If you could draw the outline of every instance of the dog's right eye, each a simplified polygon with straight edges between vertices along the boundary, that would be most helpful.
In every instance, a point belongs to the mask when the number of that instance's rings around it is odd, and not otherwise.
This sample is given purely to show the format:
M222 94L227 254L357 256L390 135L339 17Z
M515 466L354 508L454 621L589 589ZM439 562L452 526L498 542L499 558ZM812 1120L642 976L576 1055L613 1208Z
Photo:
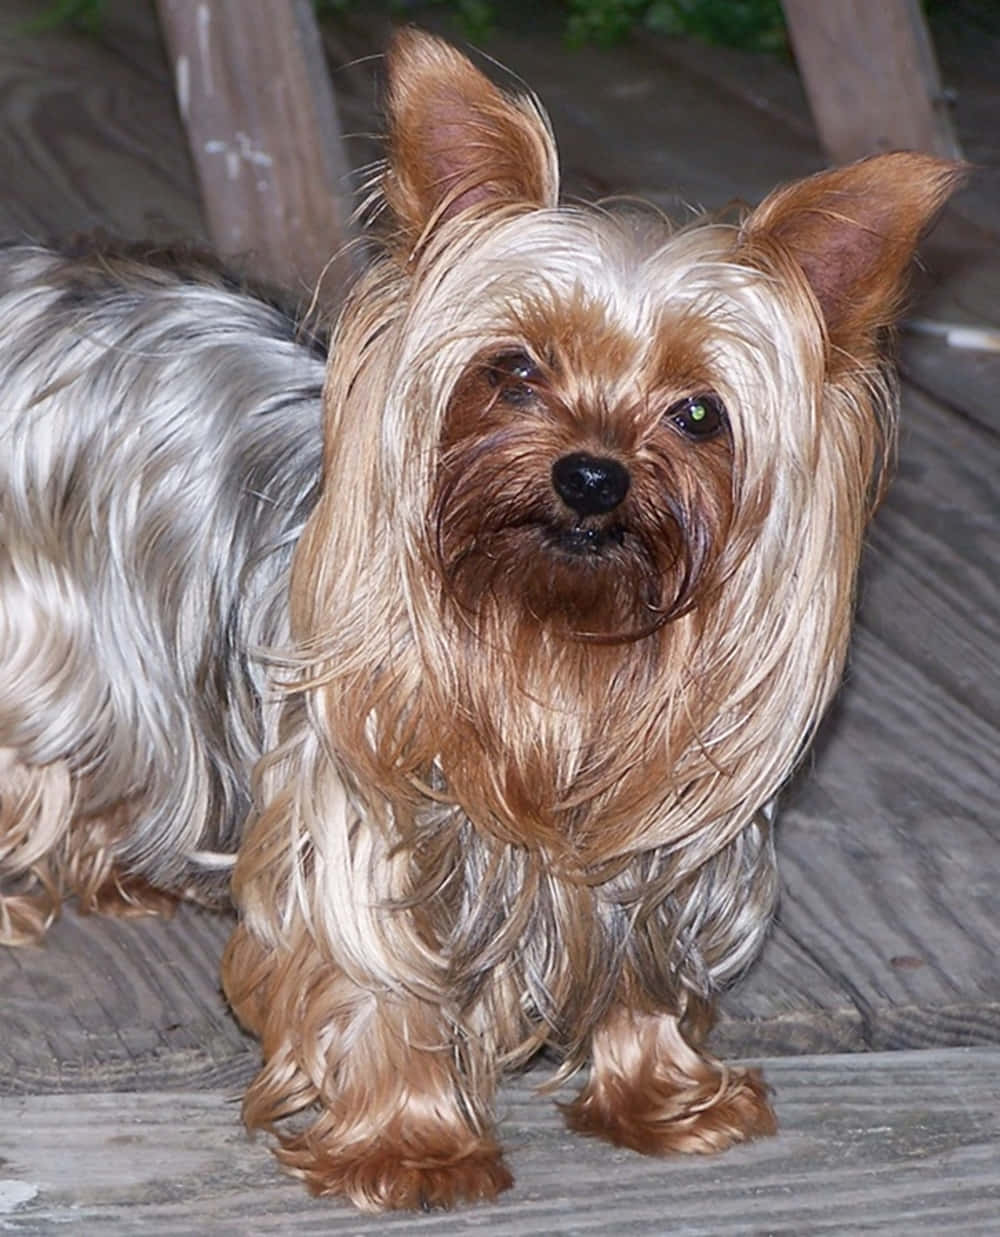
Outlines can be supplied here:
M726 409L720 398L712 393L705 393L682 400L670 407L667 412L667 418L687 437L695 441L706 441L719 435L724 431L728 423Z
M507 402L514 404L528 403L534 396L534 388L541 380L541 372L538 366L528 354L523 352L512 352L497 356L488 362L486 369L488 379L491 385L501 389L499 396Z
M523 382L537 381L540 377L540 371L533 359L525 352L513 352L499 355L489 362L488 371L493 382L497 385L506 380L514 379Z

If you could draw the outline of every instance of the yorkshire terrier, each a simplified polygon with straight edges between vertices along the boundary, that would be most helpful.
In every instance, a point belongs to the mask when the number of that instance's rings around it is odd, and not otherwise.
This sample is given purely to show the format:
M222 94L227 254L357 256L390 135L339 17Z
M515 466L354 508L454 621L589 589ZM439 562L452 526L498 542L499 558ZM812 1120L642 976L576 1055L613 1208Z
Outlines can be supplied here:
M375 1210L490 1198L512 1183L490 1116L498 1077L547 1045L561 1054L560 1082L589 1061L589 1079L564 1112L569 1127L648 1154L714 1151L776 1127L761 1076L717 1061L704 1045L717 993L759 952L776 900L771 805L805 750L842 674L862 535L893 453L895 390L884 349L917 239L962 175L957 166L907 152L880 156L780 188L740 221L673 229L652 209L558 206L557 152L544 114L531 98L506 95L445 42L405 30L390 50L380 252L347 296L328 344L206 265L12 247L0 254L0 940L36 940L70 894L82 909L142 914L184 897L239 908L223 965L223 986L240 1020L261 1038L263 1065L244 1098L246 1124L275 1132L278 1158L313 1189Z

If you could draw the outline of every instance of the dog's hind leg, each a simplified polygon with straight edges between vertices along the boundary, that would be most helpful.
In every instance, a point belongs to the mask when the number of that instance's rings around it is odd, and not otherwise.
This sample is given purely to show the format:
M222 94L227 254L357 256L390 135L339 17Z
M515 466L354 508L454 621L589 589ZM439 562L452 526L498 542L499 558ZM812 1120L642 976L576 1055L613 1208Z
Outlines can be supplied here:
M78 911L83 914L98 914L122 918L171 914L182 897L156 887L140 876L127 873L116 860L116 845L130 830L135 806L124 801L112 810L96 815L78 815L66 835L59 859L64 890L75 898Z
M114 725L100 663L90 629L85 594L52 559L12 532L5 547L0 547L0 944L17 945L38 940L57 916L64 897L75 895L81 911L128 915L164 912L175 900L138 879L123 875L115 863L116 846L128 831L137 808L120 773L107 777L98 764Z
M128 804L101 816L76 814L73 777L66 762L60 761L44 766L28 766L0 749L0 945L19 945L38 941L58 915L64 898L74 896L79 912L127 918L172 913L180 897L157 888L141 877L126 874L115 862L115 843L129 827Z
M76 813L73 777L65 761L43 766L29 766L10 758L10 753L0 750L0 945L17 945L37 942L58 915L64 898L74 897L79 912L125 918L171 914L182 897L155 887L143 878L123 871L115 859L115 845L128 829L131 815L129 804L101 815L84 815Z
M0 749L0 944L12 945L29 943L40 938L59 912L63 891L58 865L53 863L53 852L57 852L70 827L73 813L73 793L72 778L67 763L60 761L41 766L30 766L20 761L11 749Z
M14 525L3 527L0 549L0 944L24 944L38 939L57 915L65 892L58 859L76 812L77 788L72 761L81 726L72 703L73 692L94 675L94 658L85 637L86 629L78 591L50 558Z

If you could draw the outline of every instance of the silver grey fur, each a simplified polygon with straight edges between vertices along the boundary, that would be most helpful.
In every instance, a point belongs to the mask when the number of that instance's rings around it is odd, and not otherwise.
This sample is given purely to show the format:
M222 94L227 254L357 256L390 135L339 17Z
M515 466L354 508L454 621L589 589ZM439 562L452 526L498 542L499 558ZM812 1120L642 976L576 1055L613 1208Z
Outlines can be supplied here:
M207 264L160 266L117 255L76 259L23 245L0 250L0 742L29 766L67 760L78 786L76 812L99 814L127 801L136 811L120 858L162 887L213 897L220 893L249 803L250 772L261 750L261 707L265 676L256 649L281 647L287 640L287 581L291 552L314 499L320 478L320 400L324 347L279 309L240 290Z

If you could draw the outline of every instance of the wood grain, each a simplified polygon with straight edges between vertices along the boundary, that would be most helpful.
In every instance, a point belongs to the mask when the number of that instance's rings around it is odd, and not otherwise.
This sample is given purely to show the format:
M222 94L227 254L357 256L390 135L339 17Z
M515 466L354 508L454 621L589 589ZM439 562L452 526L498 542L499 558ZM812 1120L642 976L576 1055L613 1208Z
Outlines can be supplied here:
M558 141L565 193L591 200L609 195L637 196L652 200L674 217L686 221L697 210L721 210L736 199L755 203L777 184L819 169L824 161L821 147L806 115L795 73L768 60L753 71L769 83L776 72L782 88L769 95L763 83L730 81L722 74L725 67L747 63L741 56L686 40L640 39L619 50L590 47L559 51L557 37L533 38L503 25L490 40L488 53L513 71L507 76L485 61L484 67L513 89L524 81L538 92L553 120ZM430 26L460 38L444 19L428 13Z
M218 978L219 958L231 925L229 917L182 906L173 919L123 922L68 914L52 929L44 945L0 952L0 1092L23 1093L53 1091L243 1085L251 1075L257 1056L256 1044L240 1031L222 999Z
M779 827L779 859L784 889L779 922L759 967L729 999L728 1010L742 1021L740 1049L763 1052L780 1026L804 1050L933 1044L949 1033L960 1043L996 1039L1000 1030L1000 971L996 966L1000 897L1000 825L996 810L1000 749L1000 443L995 434L910 390L903 409L906 429L895 487L873 526L847 683L810 761L787 803ZM749 1020L767 1014L779 1017L777 1026L763 1028Z
M335 301L352 264L342 251L349 237L352 191L341 139L339 121L310 0L216 0L211 4L179 0L158 0L158 10L170 55L178 102L199 177L205 212L214 246L224 256L235 257L259 279L279 286L300 288L306 295L322 281L327 301Z
M782 0L789 32L815 121L825 148L835 162L845 162L885 150L915 149L953 159L959 152L925 19L918 0L880 0L876 5L864 0Z
M236 1106L224 1091L33 1097L0 1100L0 1230L25 1237L71 1232L77 1237L127 1237L146 1231L161 1237L262 1237L290 1233L351 1237L399 1232L530 1237L618 1233L625 1237L775 1235L886 1233L969 1236L995 1234L1000 1199L994 1149L1000 1136L1000 1049L979 1049L776 1060L766 1064L781 1127L778 1136L711 1158L653 1160L566 1134L550 1099L532 1095L533 1074L503 1091L501 1130L517 1183L497 1204L446 1214L363 1217L338 1201L309 1199L301 1186L280 1174L263 1141L249 1142L240 1128Z
M149 22L148 5L127 6L129 57L121 55L112 38L100 41L65 29L34 36L24 34L25 24L39 13L34 0L4 0L0 7L0 236L0 241L25 236L40 239L64 239L71 234L99 229L130 239L185 237L190 240L204 240L195 179L173 99L172 86L155 24ZM108 30L120 30L113 20Z
M995 395L1000 388L1000 354L991 351L957 350L941 340L914 335L903 338L901 350L901 365L910 387L920 390L948 408L956 418L976 423L994 437L1000 437L1000 403ZM981 317L977 321L984 326L992 322L1000 328L1000 296L995 296L992 305L993 318ZM1000 287L1000 268L998 268L996 286ZM971 315L965 314L961 320L970 321ZM945 320L955 320L956 315L952 314Z

